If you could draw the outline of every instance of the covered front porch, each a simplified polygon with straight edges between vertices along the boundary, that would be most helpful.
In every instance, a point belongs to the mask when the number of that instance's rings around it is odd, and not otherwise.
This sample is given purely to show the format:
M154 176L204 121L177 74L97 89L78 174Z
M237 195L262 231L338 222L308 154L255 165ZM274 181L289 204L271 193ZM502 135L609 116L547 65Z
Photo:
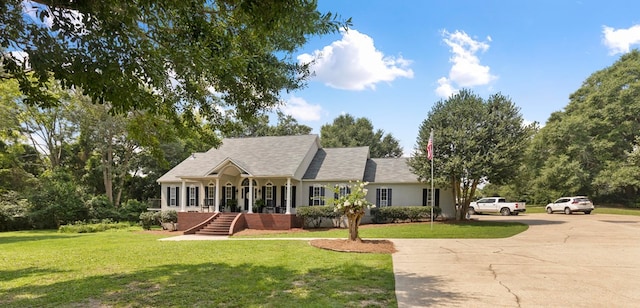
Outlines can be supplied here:
M167 208L180 212L219 213L233 212L237 213L294 214L297 202L297 187L301 186L301 181L294 179L290 176L261 176L253 175L239 164L231 159L227 159L203 176L197 177L189 176L180 177L180 186L168 187Z

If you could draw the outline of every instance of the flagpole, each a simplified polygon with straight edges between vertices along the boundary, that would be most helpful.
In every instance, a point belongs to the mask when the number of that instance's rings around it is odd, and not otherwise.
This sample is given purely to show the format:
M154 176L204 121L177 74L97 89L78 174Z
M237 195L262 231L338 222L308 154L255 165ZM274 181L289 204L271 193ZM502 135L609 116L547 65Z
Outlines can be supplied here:
M433 225L434 217L433 219L434 203L434 179L433 181L434 175L434 171L433 164L434 166L433 159L434 161L433 148L434 150L433 141L433 129L432 129L430 134L430 138L429 142L431 145L430 149L431 151L429 157L430 155L431 167L431 212L430 217L431 221L430 226L432 231L433 227Z

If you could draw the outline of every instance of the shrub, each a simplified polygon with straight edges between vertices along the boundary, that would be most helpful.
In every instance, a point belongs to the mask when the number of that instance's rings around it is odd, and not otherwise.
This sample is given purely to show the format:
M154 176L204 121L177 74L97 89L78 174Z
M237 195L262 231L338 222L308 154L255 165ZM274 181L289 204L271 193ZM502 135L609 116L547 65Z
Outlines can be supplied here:
M373 223L387 223L392 222L394 223L402 221L409 221L413 222L427 220L431 218L431 206L404 206L400 207L388 207L372 208L370 213L373 217ZM441 213L441 207L433 207L434 219L438 217Z
M52 171L47 171L41 175L36 184L30 188L29 202L32 204L28 215L31 222L36 228L56 228L61 225L76 221L85 221L88 217L88 211L84 201L86 196L76 183L71 173L61 169L57 169Z
M144 212L139 215L140 223L142 226L144 230L150 230L153 225L158 225L159 219L158 221L159 212Z
M109 219L106 219L98 223L92 223L90 224L80 221L70 224L63 225L59 227L58 232L61 233L91 233L100 232L112 229L123 229L131 227L131 223L118 223L113 221Z
M6 191L0 195L0 231L6 231L28 229L29 225L28 223L27 214L30 204L28 200L21 198L17 191Z
M118 209L119 215L121 220L125 220L127 221L134 222L138 221L141 213L146 212L149 205L147 202L141 202L137 200L133 199L129 199Z
M333 206L302 206L297 208L296 212L297 212L296 216L303 218L303 226L310 226L314 228L320 227L324 219L332 219L340 217L340 214L335 212Z
M104 194L103 195L95 196L86 202L86 206L88 210L89 215L89 219L94 223L98 223L104 219L119 220L120 216L117 210Z
M167 210L169 211L164 211L160 212L160 222L163 223L177 223L178 216L176 211L174 210Z

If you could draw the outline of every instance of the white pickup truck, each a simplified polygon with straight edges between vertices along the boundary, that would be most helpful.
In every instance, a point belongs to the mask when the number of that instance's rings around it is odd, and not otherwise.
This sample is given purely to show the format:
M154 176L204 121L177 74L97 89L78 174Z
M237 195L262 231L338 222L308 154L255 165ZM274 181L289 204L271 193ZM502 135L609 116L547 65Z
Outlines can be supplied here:
M500 213L504 216L513 215L517 215L522 212L526 212L526 206L525 202L506 202L506 199L501 197L489 197L485 198L481 198L475 202L471 202L469 206L469 214L494 213Z

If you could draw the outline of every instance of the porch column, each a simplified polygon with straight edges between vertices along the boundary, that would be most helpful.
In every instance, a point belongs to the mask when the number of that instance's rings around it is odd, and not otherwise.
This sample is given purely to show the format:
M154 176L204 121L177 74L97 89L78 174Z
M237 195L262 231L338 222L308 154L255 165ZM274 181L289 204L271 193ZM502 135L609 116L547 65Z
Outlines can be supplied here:
M291 187L291 178L287 178L287 184L286 195L287 193L286 200L286 214L291 214L291 200L292 196Z
M204 193L204 183L202 182L200 182L199 189L199 199L198 201L201 208L201 211L204 211L205 203L205 197L206 197Z
M248 206L248 213L253 213L252 209L253 201L253 187L252 182L253 184L253 179L251 178L249 178L249 187ZM246 198L247 198L246 194L245 197Z
M219 213L220 203L220 187L219 182L220 184L219 178L216 178L216 182L215 189L216 189L215 196L215 213Z
M186 197L186 183L184 179L182 180L181 181L181 186L180 197L181 201L180 202L181 208L181 212L185 212L186 211L185 206L187 202Z

